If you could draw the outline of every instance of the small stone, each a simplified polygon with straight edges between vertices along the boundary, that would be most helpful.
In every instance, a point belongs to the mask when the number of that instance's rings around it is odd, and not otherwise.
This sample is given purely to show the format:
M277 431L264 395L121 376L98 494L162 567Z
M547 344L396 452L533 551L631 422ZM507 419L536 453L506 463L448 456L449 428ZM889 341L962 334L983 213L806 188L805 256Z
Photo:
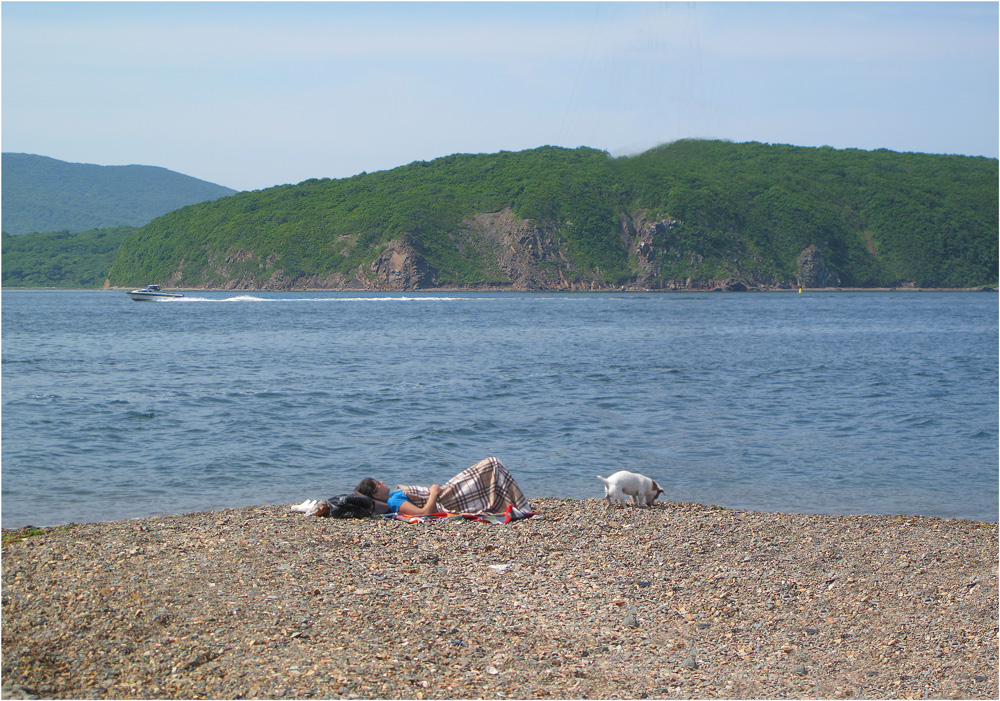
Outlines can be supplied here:
M791 668L791 673L802 676L805 676L808 672L808 668L803 664L798 664Z
M682 669L696 670L700 667L695 656L690 654L684 661L681 665Z
M13 684L4 684L2 691L2 698L7 699L31 699L29 700L39 699L39 696L29 689L19 685Z
M631 613L625 618L624 625L634 628L638 628L639 624L635 615Z

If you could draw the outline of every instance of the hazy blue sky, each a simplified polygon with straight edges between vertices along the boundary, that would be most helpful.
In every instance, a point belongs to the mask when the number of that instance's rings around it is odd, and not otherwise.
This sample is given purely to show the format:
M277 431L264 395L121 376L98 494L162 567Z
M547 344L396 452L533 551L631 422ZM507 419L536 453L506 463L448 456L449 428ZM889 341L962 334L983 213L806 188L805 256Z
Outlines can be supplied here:
M183 2L2 2L2 148L75 162L156 165L238 189L256 189L318 177L339 178L457 153L514 151L546 145L595 147L619 155L685 137L998 157L999 128L998 2L780 3L524 2L511 3Z

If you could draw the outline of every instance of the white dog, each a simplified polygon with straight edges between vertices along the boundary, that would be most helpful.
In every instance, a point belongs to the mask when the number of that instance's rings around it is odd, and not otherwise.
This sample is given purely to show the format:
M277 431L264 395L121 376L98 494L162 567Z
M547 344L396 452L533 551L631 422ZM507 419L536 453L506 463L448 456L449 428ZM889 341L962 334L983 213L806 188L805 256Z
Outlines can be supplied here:
M663 491L655 481L643 475L627 471L619 471L606 478L597 476L604 483L606 500L610 505L612 496L618 500L623 507L626 505L626 495L632 496L634 506L642 506L639 501L641 496L646 506L652 506L654 501Z

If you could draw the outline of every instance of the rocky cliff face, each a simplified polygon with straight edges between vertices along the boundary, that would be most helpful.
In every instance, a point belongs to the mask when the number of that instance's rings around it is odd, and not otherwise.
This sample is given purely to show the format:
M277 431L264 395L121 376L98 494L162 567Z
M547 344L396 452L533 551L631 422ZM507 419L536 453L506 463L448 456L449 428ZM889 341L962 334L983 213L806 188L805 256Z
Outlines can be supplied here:
M676 243L677 233L685 223L675 218L651 219L646 211L637 211L621 217L622 238L631 259L635 260L636 278L625 288L638 290L705 291L746 291L752 289L767 289L790 288L790 284L765 270L759 261L738 242L725 262L726 274L719 276L704 276L697 273L704 259L698 252L685 250ZM669 267L674 270L687 271L682 275L664 275L663 270Z
M410 290L434 287L437 279L437 272L408 241L392 241L369 267L369 271L352 279L353 284L362 284L361 277L367 281L366 289L379 290Z
M685 223L673 218L651 218L647 212L639 211L621 215L619 235L634 275L616 286L601 280L598 273L577 267L571 249L556 227L518 218L508 208L497 212L479 214L464 221L451 237L462 256L483 260L490 282L467 286L473 289L527 291L640 290L743 291L754 289L839 286L840 278L829 265L825 244L815 244L805 249L796 260L796 280L784 280L768 270L736 241L724 264L725 275L699 275L704 259L697 251L684 250L676 234ZM439 273L407 235L384 244L372 264L362 265L349 274L291 276L278 266L275 254L262 259L252 251L233 251L208 256L215 281L210 287L237 290L282 290L301 289L403 291L442 288ZM191 287L191 281L185 280L183 260L169 282Z
M501 281L495 284L517 291L535 291L572 288L563 273L575 268L569 250L550 228L539 226L530 221L517 219L508 208L497 212L480 214L464 222L464 227L452 238L458 246L472 246L480 256L491 262L495 261L496 271Z
M826 264L826 256L827 248L826 244L815 244L806 248L797 258L797 278L799 287L837 287L841 283L839 275Z

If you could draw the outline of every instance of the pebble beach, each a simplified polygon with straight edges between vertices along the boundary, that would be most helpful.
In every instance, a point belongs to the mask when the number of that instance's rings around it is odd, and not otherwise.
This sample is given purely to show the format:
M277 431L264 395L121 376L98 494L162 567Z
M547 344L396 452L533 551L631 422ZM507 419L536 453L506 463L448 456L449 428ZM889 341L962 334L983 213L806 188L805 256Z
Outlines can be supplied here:
M501 526L453 518L415 524L383 519L343 520L305 517L285 504L39 529L4 530L2 550L2 698L484 698L998 698L998 527L996 523L903 516L838 516L759 513L688 503L659 502L651 509L609 506L601 499L532 499L538 517Z

